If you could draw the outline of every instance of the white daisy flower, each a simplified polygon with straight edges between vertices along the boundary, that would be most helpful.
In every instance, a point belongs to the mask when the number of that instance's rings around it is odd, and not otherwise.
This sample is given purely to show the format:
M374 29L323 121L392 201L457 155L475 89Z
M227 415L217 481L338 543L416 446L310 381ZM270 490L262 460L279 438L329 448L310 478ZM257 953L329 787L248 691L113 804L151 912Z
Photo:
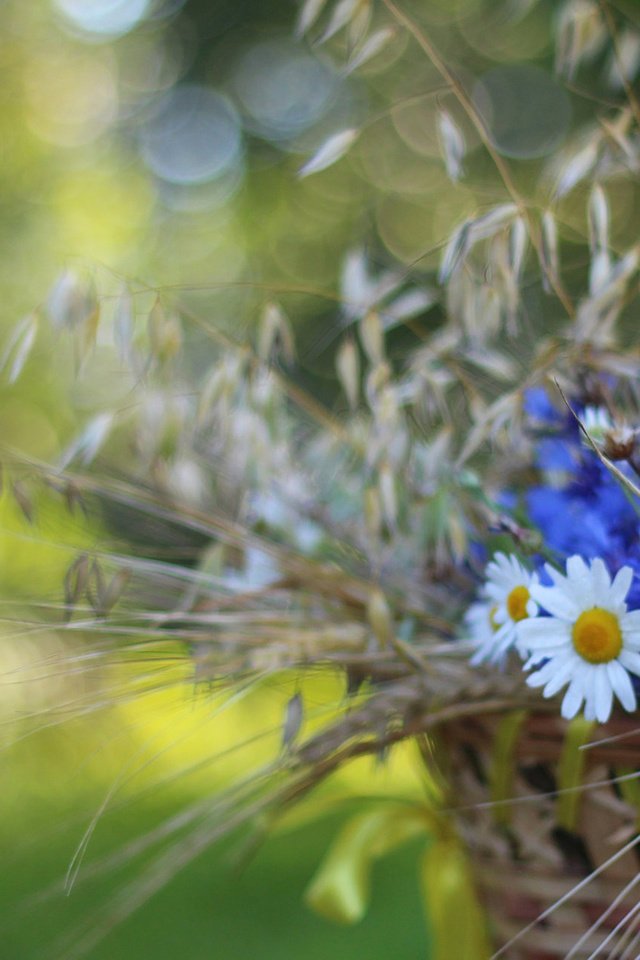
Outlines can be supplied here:
M528 617L535 617L539 608L530 595L530 587L538 582L538 577L525 569L515 556L497 553L486 569L487 580L480 592L481 600L470 607L465 620L471 639L478 646L471 662L477 664L485 660L499 662L516 641L516 623Z
M603 407L588 406L583 410L582 421L583 425L589 435L595 443L599 444L603 443L607 435L613 428L613 423L607 410ZM588 445L586 438L582 435L582 442L586 445Z
M481 600L472 604L465 614L464 621L467 635L478 649L474 655L473 662L478 663L485 659L489 658L493 648L495 634L499 626L493 619L493 614L496 606L491 601Z
M526 679L529 686L543 688L544 697L551 697L568 684L561 708L562 716L569 719L577 715L584 701L585 719L605 722L611 714L614 695L628 712L636 709L636 696L628 670L640 676L640 610L628 611L625 600L633 579L633 569L628 566L621 568L612 582L604 562L599 558L593 559L590 568L580 556L573 556L566 561L566 577L547 566L554 585L547 587L537 584L531 586L531 596L551 615L517 623L518 644L531 655L524 669L539 668Z
M638 435L638 431L622 421L614 423L605 409L601 407L585 407L582 423L590 438L603 453L612 460L626 460L636 450ZM584 433L581 437L584 446L591 446Z

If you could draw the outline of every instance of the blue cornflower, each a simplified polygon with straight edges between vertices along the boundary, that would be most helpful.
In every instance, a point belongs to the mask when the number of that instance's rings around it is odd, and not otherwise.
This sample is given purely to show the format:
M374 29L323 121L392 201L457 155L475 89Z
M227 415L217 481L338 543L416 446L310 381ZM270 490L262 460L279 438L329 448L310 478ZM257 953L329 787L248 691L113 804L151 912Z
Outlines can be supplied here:
M563 559L577 554L589 561L599 556L613 573L627 565L640 573L640 518L636 507L618 481L596 455L582 440L576 419L568 413L565 417L535 390L525 403L538 425L542 424L547 430L536 442L536 461L543 481L524 495L530 521L540 530L546 547ZM635 575L628 595L631 606L640 606L640 580ZM586 408L588 423L605 422L605 413L597 408ZM631 470L623 463L620 467L623 471ZM579 406L580 414L586 412Z

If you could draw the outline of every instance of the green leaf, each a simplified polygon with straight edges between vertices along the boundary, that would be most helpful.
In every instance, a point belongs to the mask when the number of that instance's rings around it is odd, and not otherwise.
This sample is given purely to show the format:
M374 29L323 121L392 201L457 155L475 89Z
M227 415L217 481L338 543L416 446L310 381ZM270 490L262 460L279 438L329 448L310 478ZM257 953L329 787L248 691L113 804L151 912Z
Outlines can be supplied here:
M431 843L423 858L421 876L425 909L432 936L431 960L488 960L492 952L489 942L484 913L478 900L467 859L457 839L450 837L444 837Z
M594 723L579 716L569 722L558 766L558 788L560 792L557 803L557 819L558 825L570 831L575 832L582 794L577 788L582 784L587 755L585 751L581 749L588 740L594 727Z
M494 808L494 819L501 825L508 825L511 818L511 805L507 802L513 795L515 766L514 761L514 755L522 725L527 715L527 711L520 710L508 713L501 720L497 730L489 778L489 787L490 799L499 805Z

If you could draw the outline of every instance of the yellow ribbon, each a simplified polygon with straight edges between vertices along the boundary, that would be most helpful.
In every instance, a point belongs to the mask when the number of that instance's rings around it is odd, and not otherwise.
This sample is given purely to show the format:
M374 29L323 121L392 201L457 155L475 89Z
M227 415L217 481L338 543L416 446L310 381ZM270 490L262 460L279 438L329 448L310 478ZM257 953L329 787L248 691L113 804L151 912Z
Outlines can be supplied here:
M346 924L356 923L363 917L367 909L370 893L370 875L373 862L409 839L427 831L430 826L429 813L423 808L409 805L386 804L373 810L353 817L340 832L328 852L305 893L305 901L316 913L334 922Z
M433 840L423 857L421 874L422 888L427 919L431 931L432 949L429 960L488 960L492 952L490 948L484 913L478 900L467 860L459 841L454 837L444 837Z
M392 803L351 818L335 840L305 894L306 904L326 919L343 924L355 923L364 917L369 901L371 869L374 861L406 841L422 834L428 838L428 845L421 862L420 877L430 943L429 960L487 960L491 953L482 909L477 899L471 874L464 852L447 818L424 806Z

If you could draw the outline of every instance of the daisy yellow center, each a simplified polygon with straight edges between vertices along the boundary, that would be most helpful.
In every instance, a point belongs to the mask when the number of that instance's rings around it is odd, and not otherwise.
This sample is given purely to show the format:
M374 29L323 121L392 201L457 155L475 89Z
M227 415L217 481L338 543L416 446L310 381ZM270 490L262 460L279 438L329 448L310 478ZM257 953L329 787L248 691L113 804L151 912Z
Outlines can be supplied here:
M618 619L615 615L606 610L596 607L582 613L575 622L572 631L572 639L575 650L584 659L590 663L596 664L609 662L617 657L622 648L622 636Z
M510 617L513 621L520 621L528 617L527 606L530 596L528 589L524 585L520 585L511 590L506 601L507 610Z

